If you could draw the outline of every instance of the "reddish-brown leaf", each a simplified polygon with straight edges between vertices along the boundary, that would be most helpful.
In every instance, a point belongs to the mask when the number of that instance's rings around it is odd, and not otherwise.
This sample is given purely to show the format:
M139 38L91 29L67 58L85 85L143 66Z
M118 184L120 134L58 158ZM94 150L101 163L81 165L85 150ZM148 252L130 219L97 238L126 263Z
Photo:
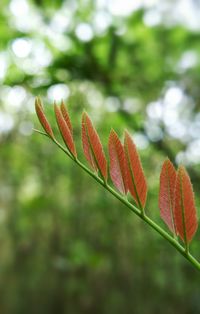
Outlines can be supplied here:
M103 148L98 135L89 117L86 112L83 112L82 119L82 143L85 156L91 166L95 171L99 170L101 175L104 179L105 180L107 180L107 163L103 149Z
M60 132L67 147L74 157L78 157L77 156L76 150L72 135L64 118L59 107L58 107L55 102L54 106L55 114L57 122Z
M174 215L174 197L175 189L176 175L176 171L173 165L169 159L166 159L163 164L161 171L160 178L159 204L160 212L161 217L167 225L173 234L176 234L175 220Z
M42 104L40 98L37 97L35 100L35 109L39 120L46 133L52 138L54 138L54 135L51 127L45 115Z
M146 202L147 190L147 185L145 176L142 167L138 152L137 151L136 147L131 137L127 131L125 133L125 143L124 141L125 152L127 163L127 170L128 188L136 203L140 208L144 208Z
M88 138L86 126L85 120L85 116L83 112L82 119L82 143L83 149L85 156L92 168L96 171L98 170L98 168L95 162L94 157L91 150L90 145Z
M188 174L184 167L180 165L177 172L177 176L175 188L175 203L174 208L176 229L178 234L182 240L186 245L191 241L196 231L198 226L197 215L196 207L195 206L194 195L191 182Z
M73 134L73 130L70 118L68 112L67 108L66 108L64 103L62 99L61 104L61 106L60 106L63 117L71 133L72 134Z
M111 130L109 138L108 147L109 154L110 160L110 175L113 182L113 183L119 191L123 194L127 194L127 181L126 166L126 162L124 150L123 146L120 141L118 137L118 136L114 130Z

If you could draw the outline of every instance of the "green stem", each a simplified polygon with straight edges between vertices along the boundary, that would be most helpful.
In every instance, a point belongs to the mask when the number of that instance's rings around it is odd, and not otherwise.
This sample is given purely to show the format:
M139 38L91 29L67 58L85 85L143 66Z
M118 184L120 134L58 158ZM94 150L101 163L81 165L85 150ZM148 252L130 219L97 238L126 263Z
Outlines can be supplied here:
M151 227L156 231L164 238L174 247L175 247L177 251L187 259L196 269L200 270L200 263L190 254L188 250L186 250L183 246L178 243L178 241L169 234L145 214L141 213L141 210L131 203L109 185L106 183L99 177L88 168L76 158L73 157L66 148L61 145L57 140L50 137L45 133L37 130L33 130L50 138L52 141L80 167L92 177L107 190L114 196L122 203L126 206L139 217Z

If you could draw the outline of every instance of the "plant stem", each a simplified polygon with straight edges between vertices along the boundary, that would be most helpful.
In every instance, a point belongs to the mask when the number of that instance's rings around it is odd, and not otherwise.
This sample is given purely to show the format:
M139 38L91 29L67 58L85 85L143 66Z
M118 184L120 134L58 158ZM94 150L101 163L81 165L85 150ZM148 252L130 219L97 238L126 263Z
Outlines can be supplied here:
M41 131L33 129L35 131L50 138L60 149L80 167L92 177L107 190L133 212L156 231L164 238L173 246L175 247L177 251L187 259L196 269L200 270L200 263L189 253L188 249L187 249L180 244L178 243L177 239L173 237L152 220L145 214L141 212L141 210L131 203L121 194L120 194L88 168L76 158L74 158L67 149L60 144L57 140L52 138L45 133Z

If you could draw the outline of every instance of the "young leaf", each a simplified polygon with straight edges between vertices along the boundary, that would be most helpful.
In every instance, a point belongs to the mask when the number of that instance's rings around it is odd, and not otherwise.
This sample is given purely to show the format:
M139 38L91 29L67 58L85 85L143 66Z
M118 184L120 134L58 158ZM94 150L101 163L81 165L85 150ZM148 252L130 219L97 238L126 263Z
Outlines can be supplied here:
M127 131L125 133L125 143L124 141L125 152L127 163L127 172L128 184L128 188L135 201L140 208L144 208L146 201L147 191L147 187L146 178L145 178L140 159L135 145L131 137Z
M160 182L159 201L160 215L163 220L167 225L172 233L176 234L175 220L174 215L174 197L175 189L176 175L176 171L173 165L169 159L166 159L163 164L161 171L160 178Z
M54 107L54 109L57 122L60 132L66 145L68 149L74 157L78 157L77 156L76 150L72 135L66 122L59 107L58 107L55 102Z
M91 150L90 145L88 138L86 127L84 114L83 112L82 119L82 144L84 153L86 158L91 166L93 170L97 172L98 170L98 168L95 162L95 160L93 154Z
M103 149L103 148L98 135L89 117L86 112L83 112L82 117L82 143L85 156L91 166L95 171L99 170L102 177L106 182L107 179L107 163Z
M113 182L113 183L119 191L123 194L127 194L127 181L126 166L126 162L124 150L123 146L120 141L118 137L118 136L114 130L111 130L109 138L108 147L109 154L110 160L110 175Z
M198 226L197 215L195 206L194 197L192 186L189 176L187 172L183 166L179 166L177 173L177 176L175 188L175 203L174 207L175 219L175 223L177 232L182 240L185 244L187 246L192 239L196 231Z
M73 130L70 118L68 112L67 108L66 108L64 103L62 99L61 104L61 106L60 106L63 117L71 133L72 134L73 134Z
M41 101L39 97L38 96L35 100L35 109L39 120L46 133L52 138L54 138L54 135L51 127L45 115Z

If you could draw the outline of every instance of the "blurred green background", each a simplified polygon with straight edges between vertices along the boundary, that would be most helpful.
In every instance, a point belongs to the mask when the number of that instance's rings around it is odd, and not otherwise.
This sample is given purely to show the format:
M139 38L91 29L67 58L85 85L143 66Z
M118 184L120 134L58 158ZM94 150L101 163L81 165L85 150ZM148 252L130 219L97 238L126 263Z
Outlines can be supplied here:
M177 1L165 0L60 0L56 1L50 0L1 0L0 5L0 314L7 314L80 314L113 314L172 313L193 314L200 313L200 283L199 274L178 252L79 169L47 139L33 132L32 127L40 128L34 110L34 97L40 94L45 104L45 110L57 134L52 105L54 99L66 101L73 122L76 143L80 159L86 162L82 153L80 134L81 112L85 107L98 130L107 154L107 141L110 129L114 127L122 138L124 127L131 132L140 152L149 187L147 209L148 215L165 228L159 216L158 204L159 174L163 160L167 156L176 164L184 163L190 173L196 195L196 204L200 206L200 40L200 0L182 0ZM191 245L191 252L200 260L200 230Z

